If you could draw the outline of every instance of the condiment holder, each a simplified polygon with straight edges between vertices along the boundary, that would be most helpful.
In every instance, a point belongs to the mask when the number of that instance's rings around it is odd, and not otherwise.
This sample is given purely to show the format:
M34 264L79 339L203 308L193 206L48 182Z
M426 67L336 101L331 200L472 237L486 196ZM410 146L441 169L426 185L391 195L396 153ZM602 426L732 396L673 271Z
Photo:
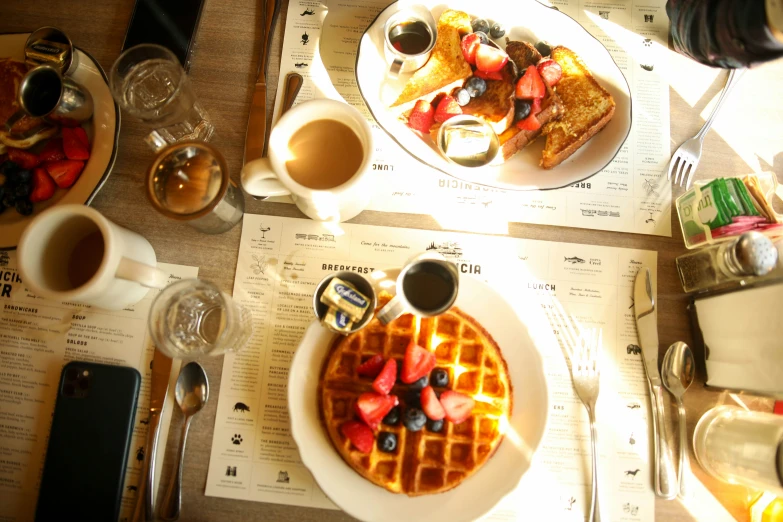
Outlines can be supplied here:
M377 305L377 295L371 283L363 276L354 272L344 271L332 273L323 278L317 285L313 297L313 310L316 317L327 328L337 333L344 335L348 335L356 332L362 329L371 321L374 316ZM369 303L361 319L353 323L350 329L344 331L336 330L330 327L328 323L324 321L328 311L329 307L325 304L321 302L321 297L326 289L335 277L353 286L359 292L366 297Z

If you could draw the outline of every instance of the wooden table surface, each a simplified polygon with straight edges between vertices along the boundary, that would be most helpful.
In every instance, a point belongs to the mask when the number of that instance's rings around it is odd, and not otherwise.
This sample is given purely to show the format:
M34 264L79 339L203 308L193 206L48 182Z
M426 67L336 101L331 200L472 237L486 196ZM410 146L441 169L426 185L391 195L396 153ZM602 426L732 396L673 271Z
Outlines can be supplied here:
M262 0L207 0L203 13L190 74L196 93L217 127L214 145L225 154L232 177L238 181L251 94L257 68L263 15ZM234 278L241 226L219 236L206 236L185 225L168 220L150 208L143 191L143 174L153 155L142 140L146 130L140 125L123 116L119 153L112 175L92 204L114 222L144 235L153 245L160 261L199 267L199 275L230 291ZM783 64L773 62L748 73L722 112L722 127L707 134L699 175L706 177L732 176L762 170L774 170L781 180L783 169L774 141L780 137L783 103L775 87L783 78ZM88 50L107 71L119 54L133 7L133 0L1 0L0 5L0 33L30 31L47 24L62 28L78 46ZM203 360L211 382L214 397L191 425L185 464L182 521L262 520L273 521L319 520L324 522L349 519L345 513L204 496L223 358ZM658 252L659 331L661 351L678 339L691 344L692 337L685 309L687 302L675 272L674 258L685 251L674 212L672 238L523 224L509 224L509 235L514 237L653 250ZM672 83L682 87L670 91L672 150L702 127L705 107L723 87L725 72L680 62L680 68L672 67ZM745 488L723 484L704 475L691 455L694 472L737 520L748 520ZM364 211L352 223L437 230L442 227L429 216ZM702 414L722 398L696 383L686 397L689 434ZM288 4L285 0L273 39L267 107L272 107L277 84L281 39ZM294 205L261 202L246 198L246 213L304 217ZM656 520L698 520L698 509L693 516L677 501L656 501ZM181 415L176 411L165 455L168 463L174 460ZM167 482L170 471L166 469L162 479ZM674 198L682 191L675 189Z

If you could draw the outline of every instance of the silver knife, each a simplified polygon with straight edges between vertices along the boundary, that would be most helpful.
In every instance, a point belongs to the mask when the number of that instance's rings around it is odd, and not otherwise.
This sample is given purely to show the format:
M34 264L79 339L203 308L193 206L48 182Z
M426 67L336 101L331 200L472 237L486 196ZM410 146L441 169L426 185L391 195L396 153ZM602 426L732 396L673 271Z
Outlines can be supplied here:
M142 473L142 477L137 494L137 501L132 520L138 522L143 520L150 521L155 520L154 509L154 473L161 417L167 395L172 363L172 359L165 355L156 347L151 366L151 383L148 432L145 446L146 450Z
M639 340L642 348L642 355L650 393L652 413L654 457L654 478L656 495L666 499L674 499L677 494L676 474L674 468L672 454L668 444L664 413L664 397L658 363L657 303L652 285L649 268L643 267L637 274L634 286L634 309Z

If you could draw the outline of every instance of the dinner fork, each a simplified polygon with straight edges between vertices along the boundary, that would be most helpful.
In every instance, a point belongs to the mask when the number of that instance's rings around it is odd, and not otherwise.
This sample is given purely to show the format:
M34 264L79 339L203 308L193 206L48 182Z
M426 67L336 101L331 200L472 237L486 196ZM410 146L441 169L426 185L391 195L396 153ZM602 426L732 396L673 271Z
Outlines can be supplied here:
M670 160L667 179L671 179L674 172L675 175L675 184L682 186L686 189L690 187L694 174L700 160L704 138L712 125L722 105L728 97L729 94L744 73L746 69L731 69L724 88L710 115L703 126L696 135L683 143L675 152Z
M592 522L598 519L598 498L597 447L597 434L595 414L596 403L599 393L600 372L599 363L599 353L601 345L601 330L589 329L582 334L572 358L571 372L575 390L588 412L591 436L592 454L592 476L591 503L588 521Z

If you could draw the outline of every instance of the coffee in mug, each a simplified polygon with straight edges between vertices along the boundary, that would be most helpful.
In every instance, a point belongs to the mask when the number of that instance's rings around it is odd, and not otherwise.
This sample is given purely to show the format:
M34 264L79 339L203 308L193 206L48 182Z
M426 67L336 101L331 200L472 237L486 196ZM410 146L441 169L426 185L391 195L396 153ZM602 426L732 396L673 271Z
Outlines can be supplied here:
M320 119L308 123L295 132L289 141L288 146L291 157L286 163L286 167L292 179L298 183L311 189L322 190L332 189L348 181L360 168L364 155L362 145L356 133L345 124L333 119Z

